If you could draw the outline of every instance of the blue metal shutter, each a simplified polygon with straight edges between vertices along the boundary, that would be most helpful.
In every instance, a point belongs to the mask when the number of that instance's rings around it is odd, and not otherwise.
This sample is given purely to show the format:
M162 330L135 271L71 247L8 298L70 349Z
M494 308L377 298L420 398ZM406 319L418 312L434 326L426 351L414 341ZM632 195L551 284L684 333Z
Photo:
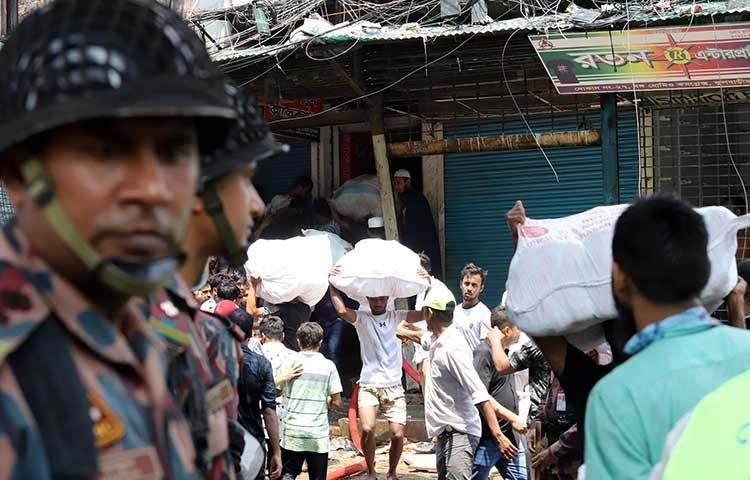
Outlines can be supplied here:
M600 146L559 149L547 149L546 153L559 175L560 183L555 183L554 176L539 149L516 151L457 154L445 155L445 211L447 284L458 293L459 273L465 264L472 262L488 270L489 274L482 299L490 307L497 305L504 290L508 270L513 251L511 236L503 216L516 200L523 200L528 215L533 218L552 218L570 215L602 204L604 197ZM635 113L631 110L620 112L618 119L620 176L620 196L622 203L631 200L637 193L638 153ZM528 132L519 118L513 121L456 122L445 126L446 137L485 136ZM533 132L576 130L583 116L567 115L542 118L528 117ZM600 121L598 112L586 115L586 128L598 129Z
M287 192L295 180L300 176L311 176L311 145L307 143L290 144L290 152L281 155L276 158L259 162L258 167L253 178L253 182L260 193L264 201L268 202L276 195L283 194Z

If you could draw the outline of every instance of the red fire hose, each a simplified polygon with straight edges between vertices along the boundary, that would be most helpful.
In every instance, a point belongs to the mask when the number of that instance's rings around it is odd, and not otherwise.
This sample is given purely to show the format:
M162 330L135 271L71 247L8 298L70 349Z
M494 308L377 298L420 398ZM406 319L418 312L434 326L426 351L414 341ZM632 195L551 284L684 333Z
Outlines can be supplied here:
M359 387L359 382L354 387L348 410L349 431L352 441L358 450L362 451L361 444L361 439L357 425L357 410ZM366 460L361 461L341 468L327 474L326 480L339 480L366 470L367 467ZM403 360L403 368L406 374L410 376L417 384L421 384L419 375L404 358Z

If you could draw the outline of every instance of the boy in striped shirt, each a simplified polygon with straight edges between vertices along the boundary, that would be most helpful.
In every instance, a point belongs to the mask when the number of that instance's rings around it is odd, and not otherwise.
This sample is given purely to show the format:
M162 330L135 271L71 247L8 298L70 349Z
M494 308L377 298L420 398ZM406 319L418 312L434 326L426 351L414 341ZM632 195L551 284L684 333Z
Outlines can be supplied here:
M286 398L286 416L282 426L282 480L295 479L301 472L303 462L307 460L309 480L326 480L329 446L328 405L340 406L342 388L339 376L334 364L319 352L323 338L323 330L319 324L312 322L305 322L299 328L296 335L300 352L287 358L285 367L288 368L296 362L303 366L302 375L276 385L283 391Z

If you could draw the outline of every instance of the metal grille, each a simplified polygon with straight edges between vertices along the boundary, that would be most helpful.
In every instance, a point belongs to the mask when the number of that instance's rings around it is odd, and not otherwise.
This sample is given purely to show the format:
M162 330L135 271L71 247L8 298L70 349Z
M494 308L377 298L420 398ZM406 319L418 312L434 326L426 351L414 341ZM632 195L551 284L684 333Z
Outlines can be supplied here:
M648 109L639 109L641 192L669 192L679 195L697 207L725 204L728 199L739 197L746 206L747 200L743 185L747 185L750 175L750 109L747 104L720 104L721 98L716 91L719 104L684 106L670 105ZM750 228L738 233L738 259L750 259ZM713 314L722 320L727 318L726 309L723 305ZM684 92L672 92L674 98L687 98ZM693 95L694 99L700 97L699 93Z
M745 104L722 105L700 106L681 108L667 108L655 109L641 114L641 166L642 190L677 193L695 206L721 205L730 197L744 197L743 185L747 184L750 177L750 110ZM733 159L737 169L731 164Z

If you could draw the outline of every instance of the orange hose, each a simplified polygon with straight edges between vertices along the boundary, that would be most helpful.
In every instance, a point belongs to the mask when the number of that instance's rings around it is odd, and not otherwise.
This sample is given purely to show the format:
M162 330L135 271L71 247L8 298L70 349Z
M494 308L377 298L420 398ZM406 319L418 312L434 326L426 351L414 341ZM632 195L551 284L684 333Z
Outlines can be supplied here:
M403 360L403 369L407 375L409 375L417 384L421 385L421 379L419 375L414 369L408 362L404 357Z
M352 442L361 452L361 439L357 424L357 410L359 387L359 382L354 387L348 410L349 430ZM327 474L326 480L338 480L360 472L366 470L367 466L365 460L360 461L360 462L340 468Z

